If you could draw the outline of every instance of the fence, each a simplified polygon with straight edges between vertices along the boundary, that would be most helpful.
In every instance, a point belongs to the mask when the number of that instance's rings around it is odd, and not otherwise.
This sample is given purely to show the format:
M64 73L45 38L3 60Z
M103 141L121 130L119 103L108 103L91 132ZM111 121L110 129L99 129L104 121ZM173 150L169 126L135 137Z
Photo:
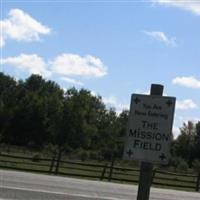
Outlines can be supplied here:
M64 176L95 179L98 180L111 181L123 183L133 183L137 184L139 180L139 168L126 168L118 167L114 166L114 163L108 164L97 164L81 162L77 162L67 161L61 160L59 164L59 170L57 167L57 160L53 159L43 159L31 157L26 157L9 155L5 154L0 154L0 168L9 169L41 173L50 174L55 174ZM186 190L196 191L200 191L200 174L188 174L174 173L163 171L158 169L154 169L152 181L152 185L160 187L169 188L181 189Z

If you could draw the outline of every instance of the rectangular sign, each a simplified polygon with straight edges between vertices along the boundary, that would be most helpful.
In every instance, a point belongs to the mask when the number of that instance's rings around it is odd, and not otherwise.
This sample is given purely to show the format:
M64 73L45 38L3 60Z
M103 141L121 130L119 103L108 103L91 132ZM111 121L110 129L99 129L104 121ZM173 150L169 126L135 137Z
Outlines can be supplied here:
M175 105L176 98L172 97L167 97L152 95L147 95L133 94L131 99L131 103L127 133L125 143L124 155L124 159L132 160L136 160L154 163L167 164L169 160L170 156L170 147L172 132L172 128Z

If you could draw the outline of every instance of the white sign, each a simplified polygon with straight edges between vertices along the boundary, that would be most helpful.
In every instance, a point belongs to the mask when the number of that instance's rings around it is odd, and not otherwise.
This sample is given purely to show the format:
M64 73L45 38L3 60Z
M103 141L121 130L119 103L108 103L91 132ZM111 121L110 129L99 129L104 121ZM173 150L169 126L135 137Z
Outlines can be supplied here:
M173 97L167 97L152 95L145 95L133 94L131 99L131 103L127 133L125 144L124 159L132 160L136 160L155 163L166 164L168 163L170 156L170 147L172 132L172 128L174 112L176 99Z

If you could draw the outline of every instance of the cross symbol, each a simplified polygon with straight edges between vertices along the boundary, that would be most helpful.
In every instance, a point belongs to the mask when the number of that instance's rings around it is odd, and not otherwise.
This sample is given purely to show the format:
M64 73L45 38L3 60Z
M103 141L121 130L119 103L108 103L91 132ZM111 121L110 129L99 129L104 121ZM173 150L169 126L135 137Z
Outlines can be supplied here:
M169 107L173 104L171 100L168 100L166 103L168 106Z
M133 153L130 148L129 151L126 152L129 157L130 158L133 154Z
M137 96L134 100L135 104L137 104L141 101L140 100Z
M165 158L166 160L166 157L164 153L163 153L158 157L163 161Z

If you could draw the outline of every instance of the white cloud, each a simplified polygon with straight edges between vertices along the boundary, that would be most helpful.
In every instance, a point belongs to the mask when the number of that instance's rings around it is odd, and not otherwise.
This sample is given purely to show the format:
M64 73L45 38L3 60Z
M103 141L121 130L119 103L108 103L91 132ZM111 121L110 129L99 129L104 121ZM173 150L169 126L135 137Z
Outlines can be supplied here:
M114 96L110 96L108 97L102 97L103 102L105 103L107 107L114 107L116 109L116 113L119 114L124 110L127 109L129 109L129 105L128 104L119 102L119 100Z
M168 46L174 46L178 45L176 44L176 40L173 36L172 38L167 37L165 33L160 31L143 31L145 34L153 38L154 39L159 41L163 43Z
M107 74L107 70L106 68L100 59L90 55L84 56L86 57L81 57L80 55L72 54L62 54L55 58L55 59L52 63L52 70L54 73L61 74L67 76L75 76L94 77L101 77L106 75Z
M117 98L113 96L108 96L110 97L103 97L103 102L108 105L116 105L117 103Z
M65 77L61 77L61 80L65 81L69 83L71 83L75 85L79 85L81 86L85 85L81 82L71 78Z
M180 8L193 12L195 14L200 15L200 1L198 0L152 0L153 3L156 3L167 6L172 6Z
M184 99L186 100L178 101L176 103L176 109L183 110L193 109L198 108L197 104L192 101L194 100L190 99Z
M200 89L200 80L199 80L192 76L188 77L177 77L172 80L172 83L175 84L182 86L184 86L190 88Z
M37 41L40 39L40 35L43 34L48 34L52 31L48 27L41 24L41 23L34 19L29 15L22 10L18 9L11 9L8 15L8 18L1 20L0 23L1 30L0 35L0 47L4 46L7 39L12 39L18 41L26 41L28 42L33 41Z
M0 48L2 48L5 44L5 42L1 33L2 31L1 29L0 31ZM0 25L1 27L1 23Z
M71 54L63 54L59 56L56 57L53 61L49 61L47 62L41 57L36 54L22 54L20 55L15 57L11 57L5 58L0 59L1 65L5 65L14 67L19 70L27 72L31 74L39 74L45 77L48 77L52 75L60 76L61 79L67 82L73 83L74 84L83 85L83 83L79 81L77 81L73 78L71 78L72 76L91 77L99 78L107 74L107 70L100 59L92 56L80 57L82 56Z
M180 135L180 128L175 126L174 125L172 132L175 139Z
M91 91L91 95L93 96L97 96L97 93L95 91Z
M25 55L27 54L22 54L16 57L10 57L3 59L1 59L1 64L7 65L15 67L20 70L24 71L28 71L28 73L32 74L39 74L45 76L43 77L48 77L52 74L51 73L47 68L47 65L43 59L37 55L35 54Z

